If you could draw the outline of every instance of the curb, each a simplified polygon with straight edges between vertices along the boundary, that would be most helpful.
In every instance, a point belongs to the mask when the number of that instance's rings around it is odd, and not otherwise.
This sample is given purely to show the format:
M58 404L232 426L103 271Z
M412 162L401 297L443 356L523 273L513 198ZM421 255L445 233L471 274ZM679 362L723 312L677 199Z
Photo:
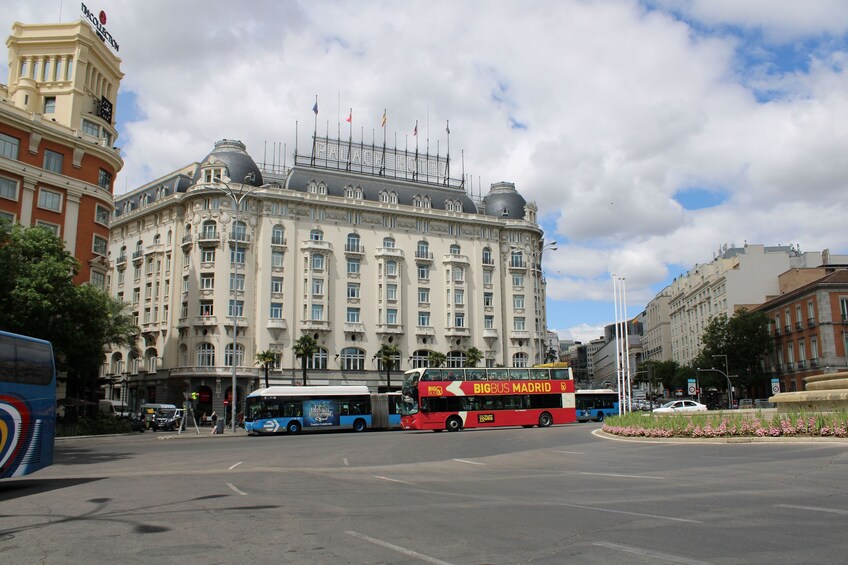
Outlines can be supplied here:
M655 438L620 436L597 429L592 431L592 435L604 439L616 441L627 441L643 443L687 444L685 443L730 444L771 443L809 443L843 445L848 446L848 438L824 437L757 437L739 436L729 437L695 438L674 437L670 438Z

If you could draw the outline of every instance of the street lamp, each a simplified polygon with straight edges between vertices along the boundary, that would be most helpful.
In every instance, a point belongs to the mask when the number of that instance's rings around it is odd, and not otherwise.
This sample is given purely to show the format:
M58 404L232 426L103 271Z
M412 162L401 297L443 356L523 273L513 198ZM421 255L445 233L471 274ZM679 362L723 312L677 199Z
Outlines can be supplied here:
M542 289L543 277L543 272L541 266L542 255L545 250L556 251L557 242L553 241L540 245L537 250L529 247L523 248L518 246L512 245L510 249L528 253L533 258L534 270L536 275L537 289ZM546 348L545 341L547 329L546 306L546 294L540 305L543 313L542 319L546 322L544 326L541 330L541 334L539 337L539 363L545 363Z
M243 234L235 232L240 222L240 209L243 201L258 189L266 187L270 185L255 186L247 184L255 181L255 176L253 171L244 177L244 182L235 186L231 185L231 180L227 177L214 177L214 183L208 188L222 192L232 201L234 209L234 216L231 236L234 242L233 261L231 261L232 271L231 291L232 295L231 310L233 321L232 359L231 408L231 424L233 433L236 433L237 426L236 409L238 405L237 400L237 343L239 312L237 306L238 292L237 288L238 262L238 244Z
M706 369L698 368L696 372L716 372L722 375L726 378L727 382L729 404L728 409L733 409L733 397L731 381L730 382L731 377L735 377L735 375L732 376L718 369L712 368Z

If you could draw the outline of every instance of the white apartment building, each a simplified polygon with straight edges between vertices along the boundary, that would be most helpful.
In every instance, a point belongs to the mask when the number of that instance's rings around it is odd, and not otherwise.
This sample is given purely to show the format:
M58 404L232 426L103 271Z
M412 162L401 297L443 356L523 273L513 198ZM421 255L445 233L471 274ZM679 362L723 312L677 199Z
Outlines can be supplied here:
M649 337L649 358L659 360L673 360L682 365L689 365L701 351L704 330L712 317L725 313L729 318L740 307L752 308L779 294L778 275L790 269L822 265L823 254L819 252L802 253L793 246L778 246L772 247L745 244L742 248L724 246L720 253L711 263L697 264L685 274L678 277L649 304L646 332ZM656 353L657 344L662 344L661 325L665 322L662 312L668 299L668 318L670 325L670 351L666 351L664 344L661 356ZM653 311L657 316L649 315Z
M485 366L529 366L543 358L546 341L545 284L540 265L544 243L535 204L526 202L511 183L497 182L480 202L471 199L461 182L450 178L447 159L315 138L312 156L296 156L292 169L259 168L240 141L223 140L203 159L116 198L110 245L112 295L130 304L143 332L139 357L127 349L110 351L103 370L116 383L110 397L124 397L132 407L141 401L180 402L184 392L199 392L201 409L222 411L224 399L230 398L232 366L236 365L238 403L259 384L263 371L255 362L257 353L270 350L277 354L271 384L299 384L302 368L291 347L302 334L315 337L320 349L308 362L309 384L365 384L376 390L387 374L373 356L383 343L395 345L401 351L391 384L398 385L403 370L427 365L430 352L446 354L448 365L461 367L471 346L482 351ZM252 191L235 215L230 199L216 187L215 178L227 179L233 190ZM233 318L237 320L236 348L233 344Z

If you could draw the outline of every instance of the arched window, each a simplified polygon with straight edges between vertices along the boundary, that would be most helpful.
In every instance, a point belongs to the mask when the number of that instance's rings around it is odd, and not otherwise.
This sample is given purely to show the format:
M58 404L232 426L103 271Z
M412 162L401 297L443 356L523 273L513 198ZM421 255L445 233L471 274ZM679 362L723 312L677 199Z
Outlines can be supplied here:
M450 254L453 255L460 255L461 251L461 247L456 244L454 244L450 246Z
M233 366L233 357L232 353L233 349L233 344L228 344L225 349L225 366ZM241 344L237 344L236 349L236 366L243 366L244 356L244 348Z
M381 191L379 194L379 198L380 202L387 203L389 202L389 195L387 191Z
M454 204L454 211L459 212L463 212L463 206L461 202L459 201L455 201Z
M493 261L491 249L489 247L485 247L483 250L482 254L483 264L485 264L489 265L493 264Z
M394 372L400 370L401 357L399 352L392 357L392 361L391 368ZM377 370L380 372L385 373L386 367L381 358L377 356Z
M418 241L416 249L416 258L426 259L429 258L429 245L427 241Z
M430 351L426 350L416 350L412 355L412 368L425 368L430 366L429 361L429 357Z
M389 199L390 203L397 204L398 200L397 193L393 191L389 194Z
M429 196L424 196L422 200L422 207L425 208L431 208L431 200Z
M346 348L341 351L341 369L345 371L365 371L365 351L357 348Z
M453 211L454 209L454 205L452 200L447 200L445 203L445 209L448 211Z
M323 241L324 237L322 236L324 235L322 231L318 229L315 229L310 232L310 240L313 241Z
M324 266L324 254L317 253L312 255L312 262L311 260L313 270L323 270Z
M355 233L351 233L347 235L347 238L345 250L351 252L360 252L360 236Z
M202 343L198 346L197 353L197 365L203 367L211 367L215 366L215 346L209 343Z
M415 195L412 200L414 208L415 207L421 207L422 203L422 199L421 199L420 195Z
M326 349L319 347L317 351L313 355L307 359L307 369L326 370L328 361L328 353Z
M201 237L204 239L214 239L217 237L216 232L216 222L212 220L207 220L202 224L202 228Z
M117 352L112 355L110 365L110 372L117 375L121 374L123 371L123 357L121 353Z
M274 245L285 245L285 231L282 225L276 225L272 228L272 232L271 243Z
M161 241L161 237L158 233L154 235L154 242L153 240L154 245L158 245Z
M231 238L237 241L246 241L246 235L247 231L245 222L241 221L237 221L239 222L234 222L232 227Z
M181 344L179 348L179 352L180 366L184 367L189 365L189 355L188 348L185 344Z
M523 352L519 352L514 354L512 360L512 366L519 368L528 367L528 355Z
M513 249L511 255L511 267L524 267L523 253L519 250Z
M157 350L154 348L148 348L145 353L145 367L148 373L156 373L157 369L157 358L158 360Z
M385 237L383 240L383 247L386 248L395 248L395 241L393 238L389 237Z
M466 358L466 353L459 351L452 351L447 354L446 359L446 366L450 368L459 368L465 366Z

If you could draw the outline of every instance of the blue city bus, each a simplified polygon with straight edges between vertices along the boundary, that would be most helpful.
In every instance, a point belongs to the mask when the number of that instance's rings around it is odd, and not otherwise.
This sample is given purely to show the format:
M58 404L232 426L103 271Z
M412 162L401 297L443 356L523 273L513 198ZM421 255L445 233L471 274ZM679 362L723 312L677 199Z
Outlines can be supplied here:
M252 392L246 398L245 428L248 434L272 434L282 432L294 434L303 431L338 430L401 429L400 417L401 397L399 393L371 393L367 386L273 386Z
M30 474L53 463L56 416L56 372L51 342L6 332L0 330L0 478L16 477Z
M619 396L617 392L611 389L595 389L591 390L579 390L575 391L576 415L578 422L595 421L603 421L607 416L619 414Z

